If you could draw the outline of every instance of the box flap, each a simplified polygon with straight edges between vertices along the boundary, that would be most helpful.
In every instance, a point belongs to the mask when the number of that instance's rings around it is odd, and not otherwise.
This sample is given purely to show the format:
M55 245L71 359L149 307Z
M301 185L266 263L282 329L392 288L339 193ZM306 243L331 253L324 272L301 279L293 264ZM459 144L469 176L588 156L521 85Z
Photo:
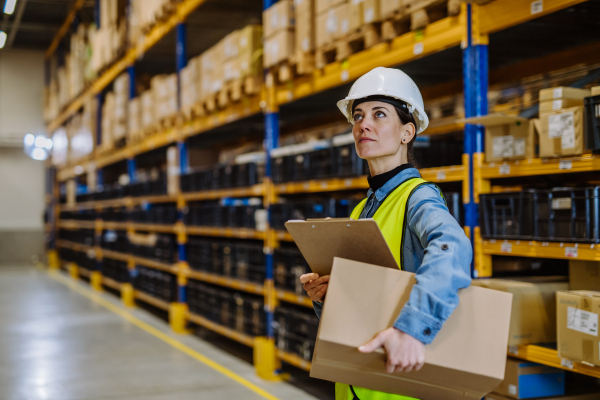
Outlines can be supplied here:
M489 127L520 123L523 124L529 120L526 118L516 116L512 116L501 113L495 113L484 116L467 118L456 121L460 123L473 124L477 124Z
M332 218L320 220L300 221L295 220L286 222L285 225L312 271L322 275L330 275L334 257L338 257L391 268L395 270L400 269L376 222L372 219L353 220L348 218Z

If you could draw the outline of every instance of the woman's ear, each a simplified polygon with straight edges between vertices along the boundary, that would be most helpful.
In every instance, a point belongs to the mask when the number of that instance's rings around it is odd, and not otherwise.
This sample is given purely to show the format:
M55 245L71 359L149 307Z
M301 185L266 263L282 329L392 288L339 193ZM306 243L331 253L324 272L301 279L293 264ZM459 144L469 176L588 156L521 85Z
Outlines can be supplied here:
M407 144L411 142L416 133L416 128L414 124L412 123L406 123L408 124L403 124L402 128L401 135L402 144Z

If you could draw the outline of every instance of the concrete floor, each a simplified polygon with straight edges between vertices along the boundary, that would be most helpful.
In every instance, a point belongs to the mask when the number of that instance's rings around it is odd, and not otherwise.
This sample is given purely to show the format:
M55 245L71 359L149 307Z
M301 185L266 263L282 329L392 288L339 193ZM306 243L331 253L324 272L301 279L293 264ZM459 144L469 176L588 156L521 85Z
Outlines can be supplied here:
M87 284L70 280L63 274L62 283L50 277L47 272L26 267L12 268L0 267L0 400L142 399L148 400L213 399L270 399L303 400L316 399L302 390L283 382L270 383L257 378L252 366L196 337L173 334L165 322L140 309L125 309L114 295L93 293ZM96 302L95 297L101 303L107 301L147 324L224 367L248 383L266 391L262 395L218 371L202 363ZM77 292L86 292L91 299Z

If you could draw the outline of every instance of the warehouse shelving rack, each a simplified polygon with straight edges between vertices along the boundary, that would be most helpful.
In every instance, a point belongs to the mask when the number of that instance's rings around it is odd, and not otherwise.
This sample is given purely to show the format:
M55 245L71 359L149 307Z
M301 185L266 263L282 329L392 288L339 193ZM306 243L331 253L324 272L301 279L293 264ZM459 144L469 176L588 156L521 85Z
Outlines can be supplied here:
M52 211L49 219L54 236L50 240L49 262L53 268L59 266L54 244L80 251L95 250L98 261L105 257L126 261L132 270L136 263L175 272L180 286L178 303L168 304L135 290L127 283L122 284L101 276L100 271L80 271L89 275L93 284L97 282L121 291L125 304L132 305L135 298L169 310L171 325L176 332L184 332L188 320L251 347L263 355L256 366L260 376L269 379L278 379L279 359L303 369L310 370L310 362L293 355L275 349L271 324L274 309L280 301L312 307L308 297L274 289L272 252L281 241L292 241L290 234L269 229L263 232L185 226L181 220L173 226L162 226L102 221L58 221L59 210L97 209L115 206L130 206L141 203L175 202L180 210L190 201L213 199L229 196L263 196L266 208L280 195L323 192L368 188L364 177L344 179L315 180L297 183L273 184L270 178L270 151L278 146L279 132L279 107L348 83L377 66L394 66L436 54L446 49L460 45L463 50L463 74L466 117L487 115L488 55L489 35L584 2L586 0L547 0L541 1L498 0L483 6L463 4L460 15L432 23L422 30L408 33L352 55L346 60L331 63L309 75L296 78L281 85L267 78L260 96L249 97L224 109L157 133L111 154L94 154L85 159L59 169L50 168L54 183L49 203ZM267 163L264 183L251 188L185 193L174 196L161 196L100 201L69 205L57 205L58 182L74 178L87 169L81 167L92 162L100 169L122 160L129 160L128 167L132 176L135 169L134 156L171 144L177 144L183 171L186 167L187 154L186 139L260 113L264 114ZM496 164L483 162L483 128L452 121L445 125L431 128L429 134L446 133L464 129L464 152L462 165L420 170L424 178L436 182L461 182L465 209L465 232L473 242L475 257L473 268L474 277L491 277L491 255L500 254L569 258L576 254L579 259L600 260L600 252L591 245L567 245L578 250L565 250L567 244L483 240L479 234L478 219L479 194L490 192L492 179L507 177L559 174L600 170L600 157L584 156L553 160L540 159ZM186 261L185 244L190 233L219 237L244 237L263 240L267 257L267 278L263 286L190 270ZM187 278L195 279L265 296L268 329L265 338L252 338L221 326L189 312L185 305ZM180 262L174 265L161 265L130 255L104 250L97 246L87 246L56 240L55 227L66 229L94 228L99 236L104 228L176 233L178 238ZM185 20L205 0L183 0L178 4L176 13L165 22L154 27L141 46L133 47L46 127L50 133L80 109L85 99L97 94L127 68L132 75L135 60L173 29L177 29L177 72L185 65L185 37L183 27ZM600 378L600 368L558 359L556 350L530 345L508 349L510 355ZM71 263L69 267L73 276L78 276L78 267ZM268 7L276 1L264 0L264 8Z

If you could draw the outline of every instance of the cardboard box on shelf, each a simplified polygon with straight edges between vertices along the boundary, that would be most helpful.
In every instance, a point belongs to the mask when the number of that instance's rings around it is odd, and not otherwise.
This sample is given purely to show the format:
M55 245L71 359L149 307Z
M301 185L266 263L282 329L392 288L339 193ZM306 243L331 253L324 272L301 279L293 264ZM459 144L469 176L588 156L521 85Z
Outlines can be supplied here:
M154 95L152 90L147 90L140 95L141 103L141 121L142 129L146 129L152 127L155 123L154 99Z
M263 12L263 19L264 37L269 38L273 35L281 31L291 29L295 27L294 14L294 4L292 0L281 0L270 7Z
M596 86L591 88L591 96L595 96L600 95L600 86Z
M240 50L239 46L240 42L240 31L236 30L227 35L223 40L223 50L224 60L226 61L237 58L239 56Z
M584 150L583 123L584 107L573 107L571 108L541 114L538 131L539 135L539 157L556 157L582 154Z
M554 87L540 90L539 94L539 98L540 102L551 100L560 99L583 100L583 98L590 96L591 94L590 90L567 87Z
M505 379L494 391L495 392L509 397L515 399L526 399L547 396L559 396L565 394L565 371L555 368L535 363L508 358L506 366Z
M270 67L276 65L276 64L289 58L294 52L294 43L295 39L294 31L290 30L283 30L266 39L264 45L265 52L264 53L264 67Z
M330 9L331 8L338 6L338 5L348 3L348 0L316 0L316 11L317 15L322 13Z
M330 43L334 40L344 36L350 32L349 4L344 3L332 8L322 14L317 16L316 43L317 48Z
M380 0L380 8L381 18L384 19L388 18L394 15L395 13L400 11L403 5L402 0Z
M557 294L557 334L558 356L567 359L578 362L584 362L592 364L596 366L600 366L598 334L598 313L600 313L600 292L592 291L559 291Z
M459 291L460 304L446 322L432 343L426 346L425 366L419 371L389 374L385 372L386 354L381 350L368 354L360 353L357 348L369 341L379 332L391 326L409 297L412 288L416 281L415 275L398 269L387 268L338 258L334 258L327 297L320 323L311 370L311 377L350 384L361 387L418 398L445 399L480 399L499 385L504 378L511 300L510 294L478 287L470 287ZM373 313L374 307L379 312Z
M595 261L569 260L569 290L583 290L600 291L600 262Z
M555 396L538 398L535 400L596 400L600 397L600 393L588 393L584 394L578 394L568 395L557 397ZM510 400L514 398L506 396L496 393L489 393L483 400Z
M486 127L485 140L485 162L494 162L508 160L517 160L529 158L533 158L535 150L535 136L533 123L525 118L498 113L485 116L468 118L461 121L471 124L479 124Z
M555 279L541 278L542 279L531 278L527 281L503 279L479 279L473 280L472 285L511 293L513 297L511 318L508 345L518 345L536 343L547 343L556 341L556 307L555 292L568 290L569 286L568 282L564 282L563 277L551 277Z
M170 146L167 150L167 194L172 195L178 195L180 187L179 185L180 167L178 153L176 146Z
M141 113L141 97L136 97L138 98L131 99L128 104L128 139L131 141L136 141L141 137L140 132L142 127L141 120L142 111Z
M303 53L309 52L315 49L315 19L314 0L295 0L296 24L296 51L305 52Z
M554 100L549 100L540 102L539 106L539 110L540 114L548 112L557 111L567 108L579 106L583 106L583 99L558 99Z
M367 24L381 21L381 0L363 0L363 23Z
M224 82L227 82L241 78L241 65L240 60L236 58L225 62L223 66L224 76Z
M348 7L349 19L349 28L351 32L356 30L360 28L364 23L364 0L350 0Z
M242 78L249 76L254 76L262 74L263 63L262 26L258 25L249 25L240 30L239 41L239 53L240 73Z

